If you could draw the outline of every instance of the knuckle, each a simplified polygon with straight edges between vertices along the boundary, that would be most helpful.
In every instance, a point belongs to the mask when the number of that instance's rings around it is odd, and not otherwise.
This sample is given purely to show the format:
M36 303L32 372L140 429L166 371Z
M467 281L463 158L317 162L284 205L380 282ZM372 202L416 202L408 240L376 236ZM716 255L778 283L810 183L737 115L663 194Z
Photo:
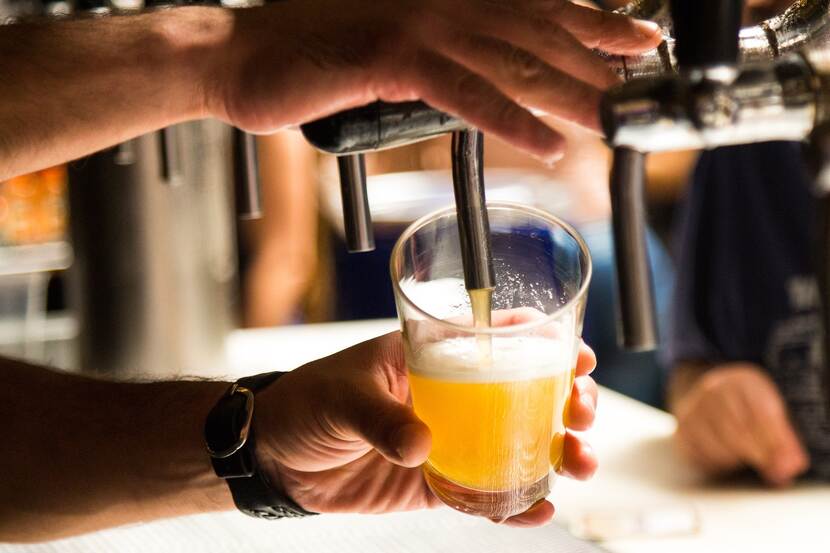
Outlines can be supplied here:
M564 0L542 0L539 4L539 12L550 18L555 19L560 18L566 7Z
M457 76L453 85L453 90L459 101L468 102L475 102L479 97L482 91L481 82L480 78L472 72L465 71Z
M506 63L514 79L523 84L537 84L546 74L546 67L540 59L523 49L516 47L511 47L506 57Z

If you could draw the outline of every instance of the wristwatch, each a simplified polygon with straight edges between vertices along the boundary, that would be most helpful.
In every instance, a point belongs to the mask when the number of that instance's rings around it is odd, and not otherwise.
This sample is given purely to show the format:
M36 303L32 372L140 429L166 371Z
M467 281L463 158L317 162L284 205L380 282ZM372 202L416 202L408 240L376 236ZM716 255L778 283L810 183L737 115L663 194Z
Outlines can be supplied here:
M316 514L303 509L269 481L269 477L258 467L255 452L255 443L252 422L254 413L256 393L266 388L285 373L273 372L243 378L234 383L216 404L207 416L204 431L206 445L215 473L227 482L235 504L239 510L250 516L265 519L294 518Z

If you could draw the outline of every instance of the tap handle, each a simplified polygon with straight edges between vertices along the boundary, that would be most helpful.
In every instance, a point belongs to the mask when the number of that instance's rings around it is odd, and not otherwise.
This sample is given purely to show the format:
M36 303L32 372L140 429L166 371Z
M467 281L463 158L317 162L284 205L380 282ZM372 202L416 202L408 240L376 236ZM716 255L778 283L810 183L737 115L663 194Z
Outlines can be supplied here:
M675 53L680 70L686 70L736 64L739 56L739 36L743 4L743 0L671 0L671 11L676 41Z
M420 101L396 103L375 102L365 106L348 110L302 125L301 130L306 139L319 150L336 155L354 154L400 146L468 127L465 123L458 119L437 110Z
M619 147L614 149L613 165L610 182L615 258L617 273L618 311L620 327L620 341L627 350L653 350L657 344L657 330L653 291L645 231L646 217L644 203L645 155L632 149Z
M347 248L350 253L367 252L375 249L374 235L368 198L365 160L363 154L352 154L338 157L338 165L340 180L344 226Z
M237 214L240 219L256 219L262 217L261 194L261 188L258 169L258 161L255 136L238 129L233 129L233 136L234 176Z

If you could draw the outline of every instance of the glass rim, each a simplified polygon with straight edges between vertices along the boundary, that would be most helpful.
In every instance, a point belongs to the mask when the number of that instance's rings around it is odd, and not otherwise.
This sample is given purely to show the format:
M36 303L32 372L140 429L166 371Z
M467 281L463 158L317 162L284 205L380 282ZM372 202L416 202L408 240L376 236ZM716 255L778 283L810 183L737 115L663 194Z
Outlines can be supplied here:
M544 317L523 323L505 326L481 328L454 323L444 319L439 319L418 306L405 292L401 286L401 278L395 263L404 243L429 223L442 217L456 214L456 207L451 205L422 216L410 225L397 240L390 255L390 271L394 293L418 313L424 316L427 320L451 330L464 332L470 334L502 335L529 330L550 323L585 297L593 274L593 261L586 243L573 226L556 216L538 208L514 202L486 202L488 211L492 208L513 210L537 217L562 228L576 241L586 261L587 268L579 289L573 298L552 312L544 314Z

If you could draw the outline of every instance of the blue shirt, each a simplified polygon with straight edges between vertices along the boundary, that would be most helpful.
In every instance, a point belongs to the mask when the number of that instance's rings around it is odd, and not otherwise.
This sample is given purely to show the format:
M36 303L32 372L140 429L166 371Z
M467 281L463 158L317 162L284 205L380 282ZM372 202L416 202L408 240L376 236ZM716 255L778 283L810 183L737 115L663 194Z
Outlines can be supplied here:
M812 245L815 214L799 144L779 142L723 148L704 153L699 161L679 224L677 279L665 360L670 366L682 361L707 361L714 362L749 361L763 366L778 386L788 406L790 417L811 455L813 474L830 479L830 431L821 388L822 347L818 289L813 273Z

